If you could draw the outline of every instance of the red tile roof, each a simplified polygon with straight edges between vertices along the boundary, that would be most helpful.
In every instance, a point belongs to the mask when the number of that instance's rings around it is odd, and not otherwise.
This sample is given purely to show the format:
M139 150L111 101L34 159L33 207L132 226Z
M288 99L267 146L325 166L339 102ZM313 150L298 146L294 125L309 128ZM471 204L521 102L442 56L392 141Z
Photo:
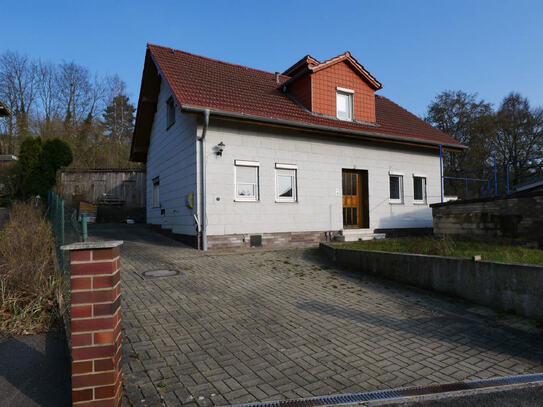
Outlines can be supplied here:
M383 96L375 95L376 124L342 121L335 118L320 115L310 112L280 90L281 85L291 77L278 74L278 83L276 79L276 74L256 69L224 62L165 47L149 44L148 48L155 62L172 89L181 106L192 106L296 123L325 126L343 130L395 137L421 143L435 144L442 143L451 147L463 147L460 143Z

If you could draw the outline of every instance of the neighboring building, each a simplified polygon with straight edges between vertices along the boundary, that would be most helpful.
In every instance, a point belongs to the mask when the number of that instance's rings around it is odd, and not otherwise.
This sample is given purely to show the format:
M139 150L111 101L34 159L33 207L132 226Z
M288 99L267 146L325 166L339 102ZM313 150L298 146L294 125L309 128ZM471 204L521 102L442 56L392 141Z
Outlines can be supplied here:
M160 46L148 45L146 55L131 154L131 160L147 163L147 221L185 237L187 241L204 249L299 242L321 241L343 232L348 240L371 237L376 233L432 227L432 213L428 204L441 201L440 148L455 152L463 151L464 146L386 98L375 94L383 85L347 52L322 63L307 55L282 74L268 72L223 62Z
M0 100L0 117L12 116L10 111L4 103Z
M14 155L10 154L0 154L0 167L3 167L16 163L18 159L18 157Z

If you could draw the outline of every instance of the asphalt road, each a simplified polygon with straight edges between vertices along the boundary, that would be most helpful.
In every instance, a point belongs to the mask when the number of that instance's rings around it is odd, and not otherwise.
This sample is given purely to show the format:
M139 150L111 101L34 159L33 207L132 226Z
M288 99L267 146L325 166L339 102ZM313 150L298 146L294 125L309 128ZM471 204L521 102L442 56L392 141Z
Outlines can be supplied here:
M0 341L0 405L15 407L32 407L36 406L49 407L71 406L71 399L70 376L64 340L55 333L49 333Z

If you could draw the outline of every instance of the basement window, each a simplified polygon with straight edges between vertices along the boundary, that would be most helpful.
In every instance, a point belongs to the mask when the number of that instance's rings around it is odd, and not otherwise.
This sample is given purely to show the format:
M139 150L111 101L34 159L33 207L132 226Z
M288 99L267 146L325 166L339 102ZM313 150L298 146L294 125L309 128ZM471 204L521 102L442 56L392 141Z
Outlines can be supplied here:
M389 181L390 191L389 202L391 203L398 204L402 204L404 199L403 198L403 176L398 174L389 174Z
M166 103L167 107L167 129L169 129L175 122L175 107L173 97L170 97L167 101Z
M337 119L351 121L353 120L353 97L354 91L348 89L338 88L336 89L336 95Z
M254 161L235 160L235 201L258 201L259 197L259 163Z
M426 204L427 200L426 187L426 178L421 176L415 176L414 174L413 178L414 198L414 203L417 204Z
M159 177L156 177L152 179L152 202L151 204L152 208L159 208L160 206L160 182Z

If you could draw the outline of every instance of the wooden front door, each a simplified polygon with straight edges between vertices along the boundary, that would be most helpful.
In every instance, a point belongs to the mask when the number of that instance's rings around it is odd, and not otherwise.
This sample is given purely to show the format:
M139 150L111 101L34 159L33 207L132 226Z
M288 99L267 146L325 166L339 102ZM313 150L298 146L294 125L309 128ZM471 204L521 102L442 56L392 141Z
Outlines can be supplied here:
M344 228L369 228L368 191L368 180L367 171L347 170L343 170L342 175L342 186L343 222Z

